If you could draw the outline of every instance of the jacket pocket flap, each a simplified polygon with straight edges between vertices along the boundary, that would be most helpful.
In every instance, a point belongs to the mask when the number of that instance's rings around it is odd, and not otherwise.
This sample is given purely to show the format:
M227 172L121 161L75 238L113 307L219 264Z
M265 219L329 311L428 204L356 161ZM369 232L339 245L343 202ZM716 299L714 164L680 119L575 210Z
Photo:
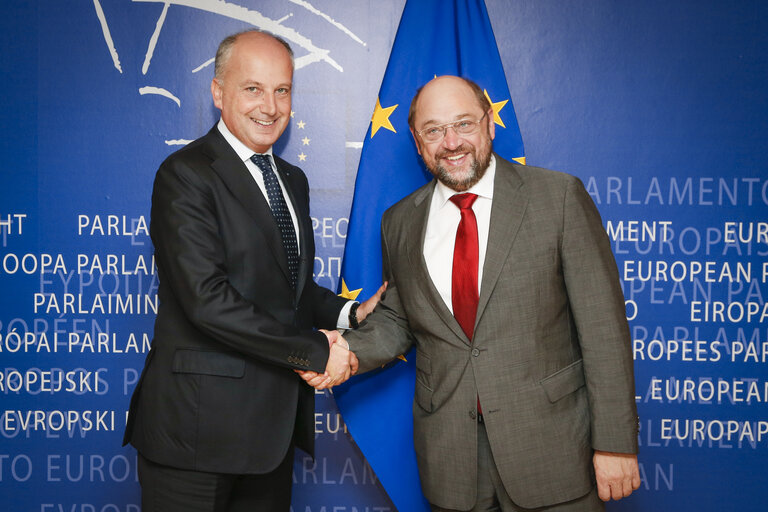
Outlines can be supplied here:
M544 389L550 402L553 403L573 392L585 385L585 379L583 369L583 360L579 359L573 363L541 380L540 384Z
M220 352L185 349L179 349L174 353L173 370L174 373L185 373L240 378L244 377L245 369L245 361L239 358L229 354Z
M424 410L427 412L432 412L433 407L432 404L432 399L433 393L431 389L418 379L417 378L415 386L415 391L414 395L416 403Z
M431 375L431 361L428 357L423 354L419 353L416 357L416 368L420 371L428 375Z

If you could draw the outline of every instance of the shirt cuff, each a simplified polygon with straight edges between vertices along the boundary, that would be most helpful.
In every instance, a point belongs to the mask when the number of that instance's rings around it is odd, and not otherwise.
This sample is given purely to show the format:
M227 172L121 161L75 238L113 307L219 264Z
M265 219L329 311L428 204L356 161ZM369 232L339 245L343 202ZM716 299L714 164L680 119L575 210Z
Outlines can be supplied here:
M349 313L352 305L358 301L348 301L343 307L340 312L337 322L337 329L342 329L347 330L351 328L349 321Z

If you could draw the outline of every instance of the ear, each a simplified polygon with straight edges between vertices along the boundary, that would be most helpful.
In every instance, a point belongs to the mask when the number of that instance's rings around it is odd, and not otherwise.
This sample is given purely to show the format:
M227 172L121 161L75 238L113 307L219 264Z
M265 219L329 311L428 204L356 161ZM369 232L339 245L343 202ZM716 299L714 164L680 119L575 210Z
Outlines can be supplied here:
M417 150L418 154L421 156L422 154L421 149L420 140L418 136L414 131L413 129L409 129L412 136L414 140Z
M214 78L211 83L211 91L213 99L214 104L220 111L222 108L222 89L220 81L216 78Z
M490 139L493 140L495 137L495 129L494 112L492 108L488 111L487 117L488 127L488 131Z

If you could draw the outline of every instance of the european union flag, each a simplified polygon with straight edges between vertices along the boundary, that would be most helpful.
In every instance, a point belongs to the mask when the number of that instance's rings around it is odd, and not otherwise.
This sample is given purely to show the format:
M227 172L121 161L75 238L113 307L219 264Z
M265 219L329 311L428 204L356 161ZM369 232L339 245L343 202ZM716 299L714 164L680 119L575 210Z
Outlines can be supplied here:
M523 145L502 65L484 0L410 0L405 5L363 148L357 176L342 271L342 294L349 297L369 297L381 286L382 272L380 230L381 216L387 208L431 179L416 150L407 122L410 103L418 88L436 76L457 75L471 79L483 88L493 107L496 130L494 150L505 158L524 161ZM382 369L353 378L345 385L334 389L334 395L350 432L397 508L400 512L428 511L429 507L421 492L413 445L412 422L412 403L415 379L415 354L406 354L406 362L398 361Z

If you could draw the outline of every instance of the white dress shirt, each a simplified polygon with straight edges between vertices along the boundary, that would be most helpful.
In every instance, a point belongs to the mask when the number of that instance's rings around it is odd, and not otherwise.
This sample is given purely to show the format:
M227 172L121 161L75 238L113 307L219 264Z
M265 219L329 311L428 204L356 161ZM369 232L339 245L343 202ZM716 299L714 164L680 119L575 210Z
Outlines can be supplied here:
M449 198L458 193L438 181L433 193L427 223L423 251L423 255L432 281L449 310L453 312L451 299L453 254L457 229L461 218L460 209ZM487 250L496 163L493 154L488 169L481 180L464 193L476 193L478 197L471 207L477 219L479 249L478 286L481 287L485 255Z
M231 133L222 119L220 119L217 125L218 130L234 150L243 162L264 196L268 203L268 197L262 173L258 166L250 159L254 152L244 144ZM290 197L287 193L279 172L277 170L272 151L272 146L264 154L271 156L270 161L281 188L285 201L290 213L293 222L299 254L301 253L299 224ZM342 308L337 321L337 328L342 329L347 329L350 327L348 318L350 309L354 301L350 301ZM307 236L313 236L312 233Z
M251 160L251 156L254 155L254 151L249 148L238 139L231 133L222 119L220 119L217 126L220 132L244 163L249 172L259 187L269 205L268 197L262 173L258 166ZM270 160L274 172L280 185L285 201L290 213L296 235L297 247L301 255L299 227L296 215L290 197L287 193L279 172L277 170L272 151L272 146L264 154L270 156Z

